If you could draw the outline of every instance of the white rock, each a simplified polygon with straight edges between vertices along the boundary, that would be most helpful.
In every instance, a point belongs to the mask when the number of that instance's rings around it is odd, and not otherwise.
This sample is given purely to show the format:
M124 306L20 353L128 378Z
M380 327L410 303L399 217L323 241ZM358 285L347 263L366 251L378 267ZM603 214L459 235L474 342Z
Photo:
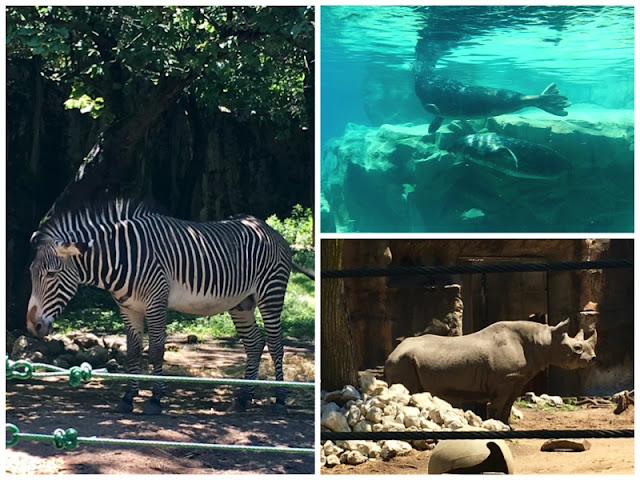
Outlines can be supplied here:
M422 417L416 416L412 416L408 415L404 417L404 426L408 428L412 427L416 427L420 428L421 426L421 421L424 420Z
M511 417L518 421L523 420L524 416L522 412L518 409L516 407L512 406L511 411Z
M432 408L434 404L432 395L428 392L423 392L425 393L420 393L411 395L409 404L421 409L426 409L428 410Z
M350 406L348 411L346 417L348 424L350 427L354 427L361 419L361 411L355 404Z
M422 451L434 449L435 445L435 440L428 440L424 439L426 440L413 440L411 443L414 449Z
M387 405L383 408L384 414L385 415L395 416L399 413L398 412L401 407L396 403L392 403Z
M326 441L322 449L322 453L327 457L330 455L337 455L341 454L344 450L344 449L339 447L331 441Z
M452 430L456 430L461 429L468 425L464 418L461 418L459 414L453 411L448 411L443 414L444 427Z
M358 465L363 463L367 461L368 460L368 456L363 455L361 452L357 451L348 451L350 452L346 452L346 458L343 462L352 465Z
M325 466L331 468L340 465L340 460L338 456L336 455L330 455L326 457L326 459Z
M407 416L412 416L416 417L420 416L421 412L419 408L410 406L405 406L403 407L402 408L402 413L404 413L406 417Z
M382 459L387 460L396 456L401 456L406 455L412 451L412 446L408 442L393 440L382 441L381 450L381 455Z
M372 425L372 431L375 432L379 432L383 431L384 427L383 424L379 423Z
M470 426L481 427L483 422L482 418L473 412L469 410L465 412L464 413L464 417L467 422Z
M374 458L376 455L376 451L378 452L377 456L379 456L380 447L373 441L350 440L344 442L344 448L351 451L356 451L360 453L366 457L372 457L372 450Z
M392 421L388 421L384 423L380 424L382 425L382 431L404 431L405 427L404 423L402 423L398 422L394 420Z
M369 373L365 373L360 377L360 381L362 388L362 392L363 392L371 396L379 395L385 391L388 387L388 384L386 382L378 380L373 375Z
M422 416L420 418L420 429L423 430L433 431L437 431L441 430L441 426L434 422Z
M321 425L335 432L350 432L351 430L345 417L344 414L334 411L323 412L321 419Z
M559 408L561 407L565 404L560 396L551 396L547 394L542 394L541 396L540 394L540 399L544 400L546 403L554 407Z
M509 427L500 421L499 421L495 419L488 419L483 422L482 427L483 428L490 431L509 431L510 429Z
M368 420L374 423L380 423L382 422L383 414L383 410L378 407L373 406L369 409L366 415L366 420ZM346 419L345 422L346 424Z

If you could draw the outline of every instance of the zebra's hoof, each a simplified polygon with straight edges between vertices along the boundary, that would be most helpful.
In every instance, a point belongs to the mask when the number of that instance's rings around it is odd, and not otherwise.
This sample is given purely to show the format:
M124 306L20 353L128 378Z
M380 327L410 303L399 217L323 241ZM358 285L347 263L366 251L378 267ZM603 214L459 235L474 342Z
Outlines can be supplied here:
M162 412L162 407L159 401L156 401L152 399L148 401L144 409L143 414L146 415L160 415Z
M272 412L277 415L285 415L288 413L288 409L284 403L277 402L272 405Z
M131 413L133 410L133 403L131 402L126 401L125 399L121 399L117 406L115 407L114 412L117 413Z

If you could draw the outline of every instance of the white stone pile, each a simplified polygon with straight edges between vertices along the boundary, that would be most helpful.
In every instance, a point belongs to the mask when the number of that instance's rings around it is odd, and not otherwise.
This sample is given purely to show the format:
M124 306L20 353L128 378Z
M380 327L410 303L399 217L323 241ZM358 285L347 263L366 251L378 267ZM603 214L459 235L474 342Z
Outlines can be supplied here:
M397 383L390 386L385 382L377 379L371 374L367 373L360 377L361 391L350 385L345 386L342 390L322 393L321 416L321 427L323 431L346 432L417 431L452 431L456 430L479 431L483 430L496 431L506 431L510 428L501 422L493 419L484 421L472 412L453 407L447 402L428 393L410 394L406 387ZM387 460L396 456L407 455L414 448L418 450L434 448L435 440L422 440L407 442L394 440L372 441L351 440L334 442L330 441L325 442L321 450L321 462L323 466L332 467L341 463L355 465L371 460Z

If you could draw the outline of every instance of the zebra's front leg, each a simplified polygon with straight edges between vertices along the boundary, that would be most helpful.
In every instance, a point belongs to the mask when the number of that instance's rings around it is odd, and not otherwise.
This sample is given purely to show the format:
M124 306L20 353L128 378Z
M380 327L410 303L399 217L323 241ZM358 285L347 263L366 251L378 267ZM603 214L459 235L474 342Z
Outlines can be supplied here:
M142 349L144 314L140 312L136 312L121 306L121 312L123 320L125 324L127 337L127 371L131 374L140 374L140 364ZM138 395L139 388L139 384L138 380L130 380L126 392L118 404L115 408L115 413L131 413L133 410L133 398Z
M167 305L166 301L160 301L148 307L146 315L149 337L149 363L153 365L152 375L162 375L163 371L163 359L165 350L166 332ZM162 411L161 400L164 395L166 390L165 383L159 380L154 382L152 389L152 396L145 406L143 413L146 415L159 415Z
M256 380L258 376L262 353L264 352L265 340L264 335L256 323L254 313L255 303L250 304L249 300L247 299L229 312L234 322L235 328L243 343L247 358L247 363L245 371L245 379L250 380ZM251 401L254 395L255 389L255 385L246 385L241 387L240 391L230 410L235 411L246 411L248 405Z

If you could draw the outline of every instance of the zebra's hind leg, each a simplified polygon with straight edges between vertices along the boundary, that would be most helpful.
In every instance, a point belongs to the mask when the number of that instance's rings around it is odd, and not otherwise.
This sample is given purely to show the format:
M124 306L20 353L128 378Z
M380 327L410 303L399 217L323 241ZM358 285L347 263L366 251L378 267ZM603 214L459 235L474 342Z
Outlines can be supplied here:
M127 337L127 369L130 374L140 374L140 364L142 349L142 342L144 319L144 313L136 312L121 306L121 312L126 329ZM114 410L117 413L131 413L133 410L133 398L138 395L139 383L137 380L130 380L126 392Z
M166 338L166 326L167 304L166 299L164 301L160 300L149 306L146 313L149 338L149 361L153 366L152 375L162 375ZM152 396L145 406L143 413L146 415L159 415L162 411L161 400L164 395L166 390L164 381L155 381L152 388Z
M283 307L286 284L286 280L283 287L271 292L269 296L265 297L258 305L261 313L267 336L267 343L274 365L276 381L284 381L283 362L284 352L281 319L281 315ZM283 414L287 412L286 403L287 392L286 387L276 387L275 391L276 397L276 401L274 407L275 412L279 414Z
M247 357L247 363L245 371L245 379L250 380L256 380L258 376L261 358L265 344L265 339L262 332L256 323L254 313L255 305L255 301L249 302L248 299L241 303L229 312L233 320L237 332L242 340ZM255 391L255 385L247 385L242 387L231 409L237 411L245 411L248 405L252 399Z

